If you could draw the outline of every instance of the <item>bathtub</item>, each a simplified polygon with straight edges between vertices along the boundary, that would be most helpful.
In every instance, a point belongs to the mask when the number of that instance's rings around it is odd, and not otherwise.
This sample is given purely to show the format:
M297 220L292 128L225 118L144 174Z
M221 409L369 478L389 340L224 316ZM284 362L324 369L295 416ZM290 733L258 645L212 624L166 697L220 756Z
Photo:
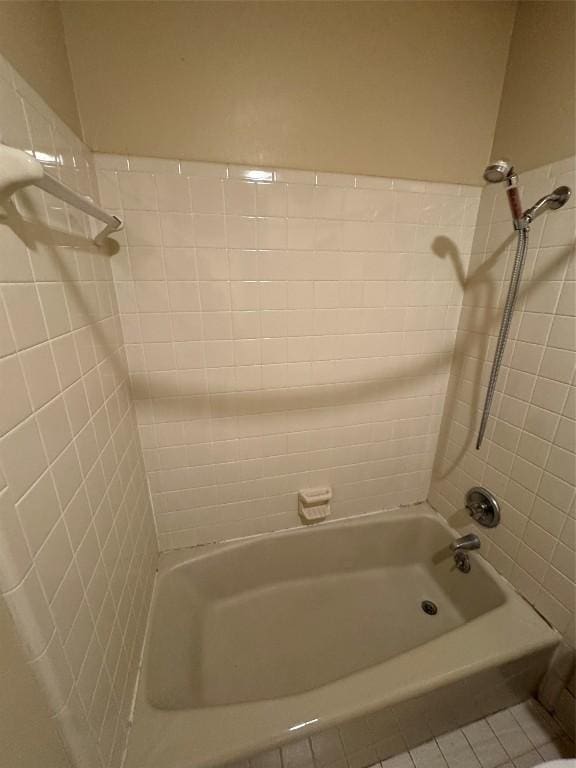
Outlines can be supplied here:
M448 546L456 534L426 504L375 514L223 544L162 554L156 582L125 768L203 768L253 758L253 764L271 765L279 747L289 768L305 768L311 765L360 768L528 697L534 691L560 636L476 553L471 553L472 569L467 575L455 569ZM433 614L423 611L423 601L432 603Z

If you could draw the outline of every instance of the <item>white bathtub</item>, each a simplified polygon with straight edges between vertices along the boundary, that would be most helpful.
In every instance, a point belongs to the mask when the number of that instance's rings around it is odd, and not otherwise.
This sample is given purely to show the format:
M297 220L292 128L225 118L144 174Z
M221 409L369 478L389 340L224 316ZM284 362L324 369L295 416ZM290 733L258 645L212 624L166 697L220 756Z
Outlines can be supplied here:
M231 543L169 553L161 558L128 752L126 768L201 768L240 760L312 734L312 748L322 732L337 733L342 755L324 763L360 767L411 745L421 732L423 740L526 698L533 692L559 637L475 552L469 575L455 569L448 547L455 534L425 504L414 508L377 514ZM436 615L425 614L420 603L430 599L439 607Z

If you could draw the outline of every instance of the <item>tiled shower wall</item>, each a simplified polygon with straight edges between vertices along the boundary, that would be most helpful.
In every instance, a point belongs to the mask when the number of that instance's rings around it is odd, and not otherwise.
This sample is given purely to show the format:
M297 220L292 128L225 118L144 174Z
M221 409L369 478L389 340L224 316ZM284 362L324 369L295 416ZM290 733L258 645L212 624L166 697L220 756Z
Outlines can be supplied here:
M342 516L413 502L426 498L480 193L479 188L388 179L113 156L95 155L103 204L125 218L126 230L112 262L131 380L162 550L297 525L297 490L328 485L334 489L333 515Z
M504 192L500 185L490 185L482 193L455 352L429 502L457 527L474 529L481 535L483 555L566 637L568 645L575 646L574 628L576 596L575 401L576 212L574 195L564 209L541 216L531 228L525 276L484 444L479 452L475 450L476 435L515 246ZM571 158L521 175L523 202L526 207L561 183L576 189L575 159ZM493 530L479 529L462 510L465 491L473 485L483 485L493 491L502 505L502 524ZM560 696L559 707L574 724L574 679Z
M122 338L109 258L91 244L88 221L72 209L38 191L19 193L0 227L0 590L20 633L24 654L45 691L55 727L68 747L71 764L89 768L115 768L120 765L153 576L156 540L122 346ZM5 143L30 151L50 166L49 171L85 194L96 189L90 153L15 72L0 57L0 132ZM21 715L33 724L40 709Z

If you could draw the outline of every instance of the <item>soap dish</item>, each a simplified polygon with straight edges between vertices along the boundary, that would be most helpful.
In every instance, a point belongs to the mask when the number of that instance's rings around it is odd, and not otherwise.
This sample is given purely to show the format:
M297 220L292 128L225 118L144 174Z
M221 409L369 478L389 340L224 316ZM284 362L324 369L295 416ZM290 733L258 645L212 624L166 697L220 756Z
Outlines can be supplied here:
M307 523L315 523L324 520L330 513L330 503L332 496L332 491L330 487L325 488L307 489L301 490L298 494L299 514L302 520Z

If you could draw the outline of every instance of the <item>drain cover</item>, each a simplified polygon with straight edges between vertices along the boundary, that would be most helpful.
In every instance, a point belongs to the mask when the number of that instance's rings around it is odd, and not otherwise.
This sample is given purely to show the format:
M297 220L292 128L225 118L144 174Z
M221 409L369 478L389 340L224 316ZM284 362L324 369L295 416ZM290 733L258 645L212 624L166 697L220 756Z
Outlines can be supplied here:
M431 615L435 615L438 613L438 609L437 605L433 602L429 600L424 600L421 604L422 609L426 614Z

